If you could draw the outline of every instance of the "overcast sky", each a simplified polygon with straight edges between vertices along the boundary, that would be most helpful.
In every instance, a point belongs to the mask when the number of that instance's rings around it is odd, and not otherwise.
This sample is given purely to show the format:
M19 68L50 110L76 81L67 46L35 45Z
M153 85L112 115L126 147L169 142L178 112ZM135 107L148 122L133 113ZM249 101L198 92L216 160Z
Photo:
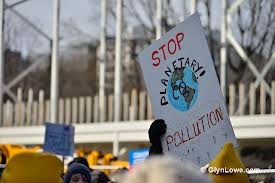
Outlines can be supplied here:
M100 31L100 0L61 0L60 22L61 24L60 35L64 39L60 42L62 47L67 44L67 43L74 39L73 36L67 36L74 34L69 34L68 30L64 24L73 24L82 32L84 36L87 36L86 39L95 39L99 37ZM38 26L48 35L51 37L52 21L52 9L53 7L52 0L30 0L18 6L15 9L34 22ZM219 26L220 17L219 14L219 0L211 0L213 1L211 9L212 9L212 18L215 20L212 26L216 30ZM39 46L40 52L49 51L49 44L43 37L39 38L41 46ZM176 4L181 3L185 1L179 0L172 0L177 7L176 11L181 11L180 7L183 7ZM11 4L20 0L6 0L6 4ZM200 11L204 11L202 7L198 7ZM202 16L202 22L206 22L205 21ZM76 33L75 37L81 35ZM79 36L76 40L80 40ZM98 17L95 16L98 15ZM66 29L66 31L63 30Z

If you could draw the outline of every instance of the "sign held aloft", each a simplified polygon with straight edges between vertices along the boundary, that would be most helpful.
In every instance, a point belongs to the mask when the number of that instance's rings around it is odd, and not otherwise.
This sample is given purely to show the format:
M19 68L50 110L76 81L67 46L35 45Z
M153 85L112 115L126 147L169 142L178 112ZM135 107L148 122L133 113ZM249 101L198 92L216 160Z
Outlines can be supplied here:
M167 130L162 140L164 153L173 154L184 160L190 160L201 166L205 165L214 158L226 141L231 141L236 147L237 143L220 88L218 79L199 17L198 13L195 13L146 48L139 54L139 60L142 70L152 105L155 119L164 119L167 126Z
M49 123L45 123L46 128L44 145L43 148L45 152L49 152L64 156L72 156L74 152L74 126L70 125L60 124Z

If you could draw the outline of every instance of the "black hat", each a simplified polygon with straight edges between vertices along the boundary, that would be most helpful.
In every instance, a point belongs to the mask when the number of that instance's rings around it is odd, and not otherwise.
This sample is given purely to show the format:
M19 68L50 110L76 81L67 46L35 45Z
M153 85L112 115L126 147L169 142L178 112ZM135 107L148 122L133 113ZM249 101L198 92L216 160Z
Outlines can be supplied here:
M78 163L74 163L69 166L67 171L64 177L64 183L69 183L72 176L75 174L79 173L83 175L87 178L88 182L89 183L91 183L91 178L90 171L87 167L82 164Z

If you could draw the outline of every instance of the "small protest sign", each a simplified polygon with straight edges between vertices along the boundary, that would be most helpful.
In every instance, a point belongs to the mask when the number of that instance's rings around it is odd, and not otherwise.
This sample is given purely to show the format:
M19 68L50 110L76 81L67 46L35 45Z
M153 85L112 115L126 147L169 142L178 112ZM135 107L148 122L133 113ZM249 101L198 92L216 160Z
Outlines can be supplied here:
M149 155L149 149L140 149L136 150L129 150L128 155L128 156L130 167L131 168L135 165L143 162Z
M198 13L195 13L146 48L139 54L139 60L142 70L152 105L154 115L156 119L164 119L167 126L167 131L162 140L163 149L164 153L173 154L183 160L188 159L199 165L203 166L213 159L226 141L231 141L236 147L237 143L226 107L219 85L219 83L212 59L208 47Z
M64 156L72 156L74 152L74 126L70 125L61 124L45 123L46 129L45 136L44 147L43 148L45 152L49 152Z

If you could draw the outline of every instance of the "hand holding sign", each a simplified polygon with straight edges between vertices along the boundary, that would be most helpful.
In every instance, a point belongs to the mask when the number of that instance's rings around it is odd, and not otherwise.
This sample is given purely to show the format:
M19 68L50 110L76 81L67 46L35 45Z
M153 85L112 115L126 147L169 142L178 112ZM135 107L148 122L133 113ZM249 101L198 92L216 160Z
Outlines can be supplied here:
M158 119L163 119L167 126L166 132L162 139L162 147L164 153L173 154L177 156L181 159L188 159L201 166L207 164L219 151L224 143L228 140L232 141L236 145L236 139L230 121L219 85L218 80L213 63L199 18L199 14L195 14L181 23L171 30L160 39L154 42L139 54L139 60L153 108L154 116Z
M148 132L149 134L149 138L151 145L149 153L150 155L154 155L163 154L163 149L161 143L161 138L166 132L166 128L167 128L165 123L164 120L158 119L159 120L155 120L151 125Z

